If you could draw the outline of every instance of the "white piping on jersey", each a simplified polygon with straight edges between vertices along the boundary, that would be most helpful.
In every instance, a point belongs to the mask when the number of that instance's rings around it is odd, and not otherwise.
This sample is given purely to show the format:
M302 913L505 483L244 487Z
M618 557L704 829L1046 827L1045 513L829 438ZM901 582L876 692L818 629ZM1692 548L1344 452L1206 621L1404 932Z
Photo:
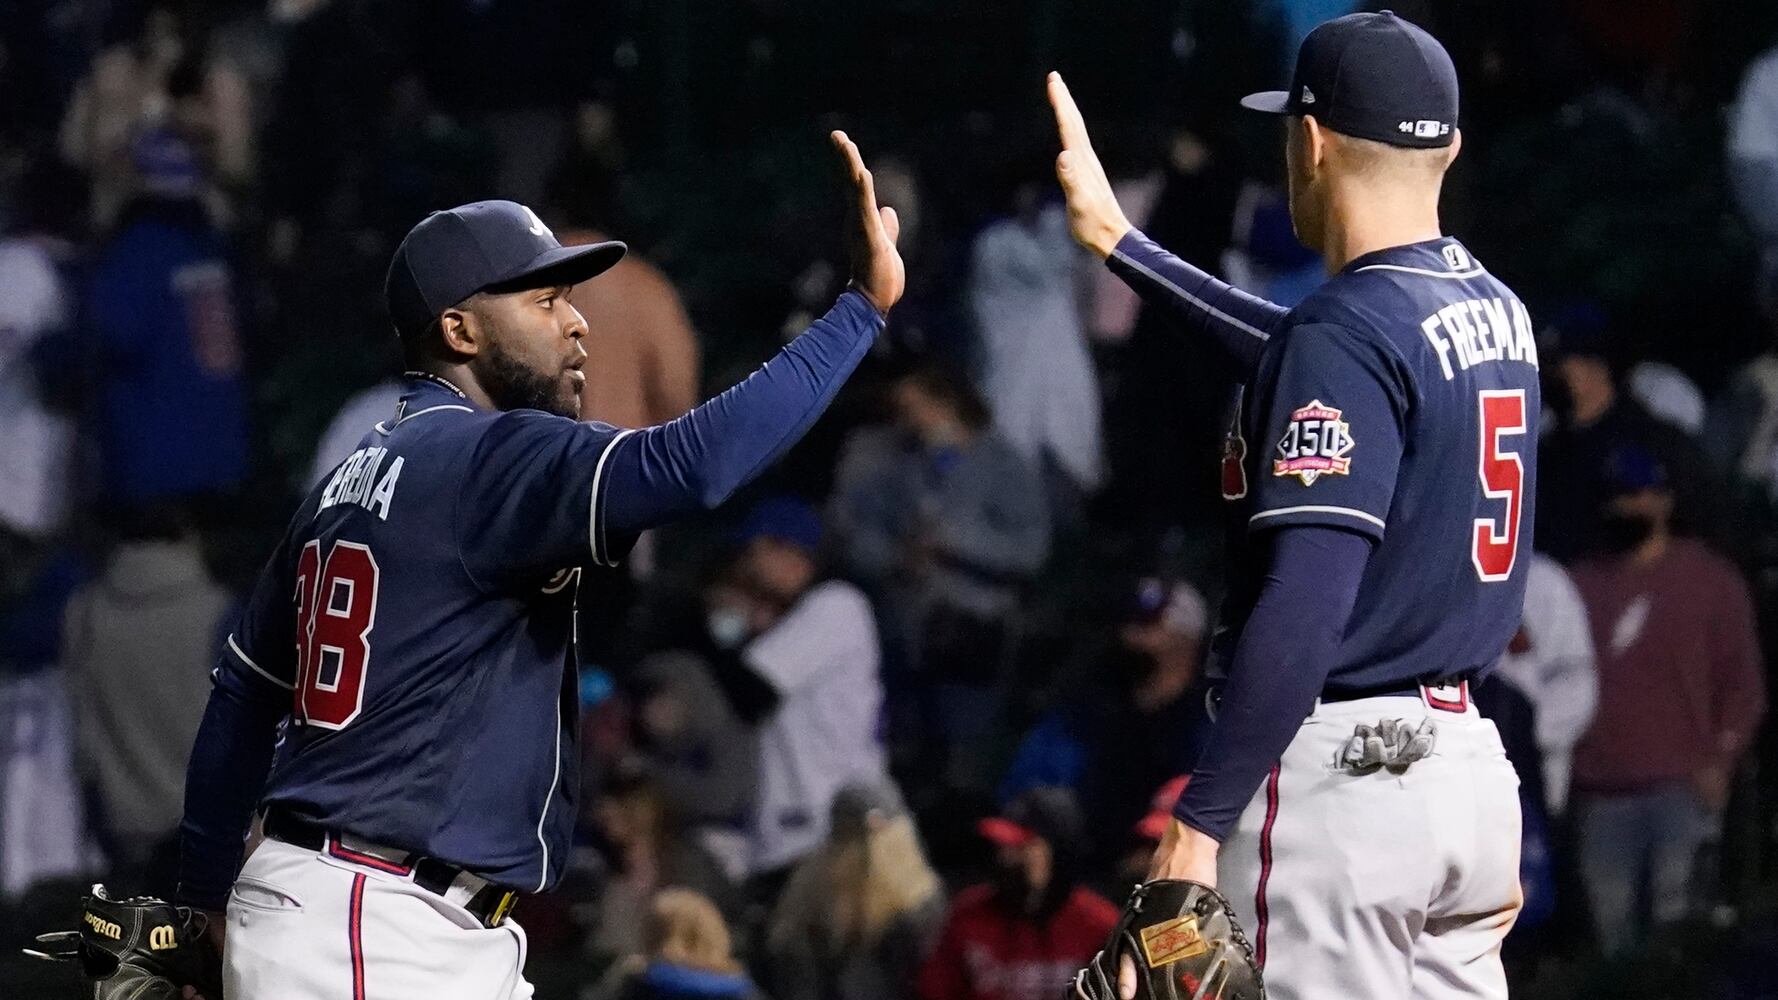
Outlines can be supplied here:
M603 566L616 566L615 562L602 559L600 553L603 534L601 522L599 517L602 479L607 460L618 443L635 431L626 429L614 437L602 452L596 465L589 500L589 547L595 564Z
M426 408L402 416L393 426L397 426L419 416L439 410L460 410L466 412L475 412L473 407L455 404L442 404ZM387 435L392 431L393 427L384 425L388 422L384 421L376 424L374 428L377 432Z
M1158 273L1133 259L1123 252L1114 250L1113 256L1157 282L1163 285L1214 317L1263 341L1269 340L1270 334L1212 306L1202 299L1187 292L1182 288Z
M287 690L294 690L294 684L286 682L276 677L265 670L243 652L232 633L227 637L226 644L240 660L254 671L277 685Z
M1250 516L1250 523L1265 518L1295 513L1333 513L1355 517L1374 524L1380 528L1386 528L1386 523L1381 519L1364 511L1346 507L1322 505L1301 505L1264 511Z
M1358 272L1374 270L1385 270L1401 272L1436 278L1455 279L1464 279L1477 277L1489 273L1483 268L1478 266L1469 270L1458 272L1440 271L1387 264L1374 264L1357 268Z
M537 836L542 852L542 861L539 884L536 891L543 892L547 883L549 860L549 849L543 834L544 826L560 776L561 754L561 696L556 697L555 725L552 731L552 737L554 741L554 772L537 828Z

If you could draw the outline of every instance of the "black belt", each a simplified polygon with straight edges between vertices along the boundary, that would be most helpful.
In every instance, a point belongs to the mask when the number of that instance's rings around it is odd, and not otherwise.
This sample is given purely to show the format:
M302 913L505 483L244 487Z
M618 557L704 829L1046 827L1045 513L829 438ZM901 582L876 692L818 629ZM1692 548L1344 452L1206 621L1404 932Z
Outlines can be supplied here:
M397 862L381 857L359 854L340 844L338 838L323 827L278 809L267 811L263 825L266 836L288 844L321 853L332 853L335 857L398 875L411 875L414 884L445 898L453 884L466 870L436 859L411 855L406 861ZM486 927L498 927L511 912L521 894L490 882L477 891L462 905Z
M1324 704L1347 702L1368 698L1395 696L1421 697L1423 689L1450 686L1460 686L1459 699L1454 702L1444 701L1428 694L1427 700L1431 707L1446 711L1465 712L1470 704L1469 679L1465 676L1443 678L1432 678L1359 688L1338 688L1324 689L1319 696L1319 701ZM1206 691L1205 702L1207 713L1214 722L1219 710L1224 682L1217 682Z

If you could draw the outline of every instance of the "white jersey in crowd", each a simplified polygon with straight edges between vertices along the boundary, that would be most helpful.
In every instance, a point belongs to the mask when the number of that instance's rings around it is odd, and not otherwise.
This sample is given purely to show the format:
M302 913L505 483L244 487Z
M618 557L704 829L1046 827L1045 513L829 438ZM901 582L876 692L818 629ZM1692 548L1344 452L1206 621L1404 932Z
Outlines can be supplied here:
M1561 566L1543 553L1535 553L1529 569L1521 633L1498 664L1498 675L1516 687L1534 704L1536 736L1543 760L1546 805L1553 816L1563 814L1567 798L1573 747L1589 728L1598 701L1595 657L1586 610L1578 590Z
M844 785L855 780L880 780L888 773L879 733L883 693L879 674L880 648L869 600L855 587L842 581L826 581L809 590L780 622L751 642L743 652L746 664L773 685L782 700L760 731L760 774L748 867L754 872L770 871L796 861L824 840L832 797Z

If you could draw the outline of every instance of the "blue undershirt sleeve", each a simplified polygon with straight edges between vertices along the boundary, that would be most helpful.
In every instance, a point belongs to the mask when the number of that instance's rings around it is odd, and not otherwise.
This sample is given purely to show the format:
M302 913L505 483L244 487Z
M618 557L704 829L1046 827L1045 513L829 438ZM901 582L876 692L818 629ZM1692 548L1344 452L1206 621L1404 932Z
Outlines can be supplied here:
M1141 296L1145 303L1164 310L1188 330L1208 335L1227 352L1244 374L1253 372L1267 341L1289 311L1283 307L1234 288L1162 248L1134 227L1122 238L1106 261L1108 267Z
M1371 537L1338 527L1305 525L1283 527L1270 532L1271 550L1269 568L1259 596L1238 641L1210 738L1173 813L1181 821L1219 841L1224 840L1319 698L1350 617L1372 545Z
M270 771L279 723L290 713L290 692L268 680L239 669L227 650L213 674L214 684L192 751L187 768L185 809L181 827L179 901L202 909L223 910L242 861L246 832Z

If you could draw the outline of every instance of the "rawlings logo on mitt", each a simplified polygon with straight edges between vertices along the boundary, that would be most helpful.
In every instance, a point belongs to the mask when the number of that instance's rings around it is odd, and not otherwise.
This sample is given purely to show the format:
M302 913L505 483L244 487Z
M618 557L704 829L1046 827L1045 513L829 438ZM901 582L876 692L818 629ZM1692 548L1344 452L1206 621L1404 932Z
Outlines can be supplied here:
M1121 1000L1117 986L1120 962L1127 957L1135 977L1135 1000L1265 1000L1263 983L1250 946L1226 899L1209 886L1186 880L1153 880L1135 888L1104 948L1074 979L1069 1000Z
M216 952L203 938L207 919L203 914L150 897L111 900L102 885L94 884L91 894L82 898L81 929L38 935L37 940L43 950L25 950L31 956L75 965L88 988L84 995L92 1000L177 1000L189 984L206 1000L222 1000L220 966Z

